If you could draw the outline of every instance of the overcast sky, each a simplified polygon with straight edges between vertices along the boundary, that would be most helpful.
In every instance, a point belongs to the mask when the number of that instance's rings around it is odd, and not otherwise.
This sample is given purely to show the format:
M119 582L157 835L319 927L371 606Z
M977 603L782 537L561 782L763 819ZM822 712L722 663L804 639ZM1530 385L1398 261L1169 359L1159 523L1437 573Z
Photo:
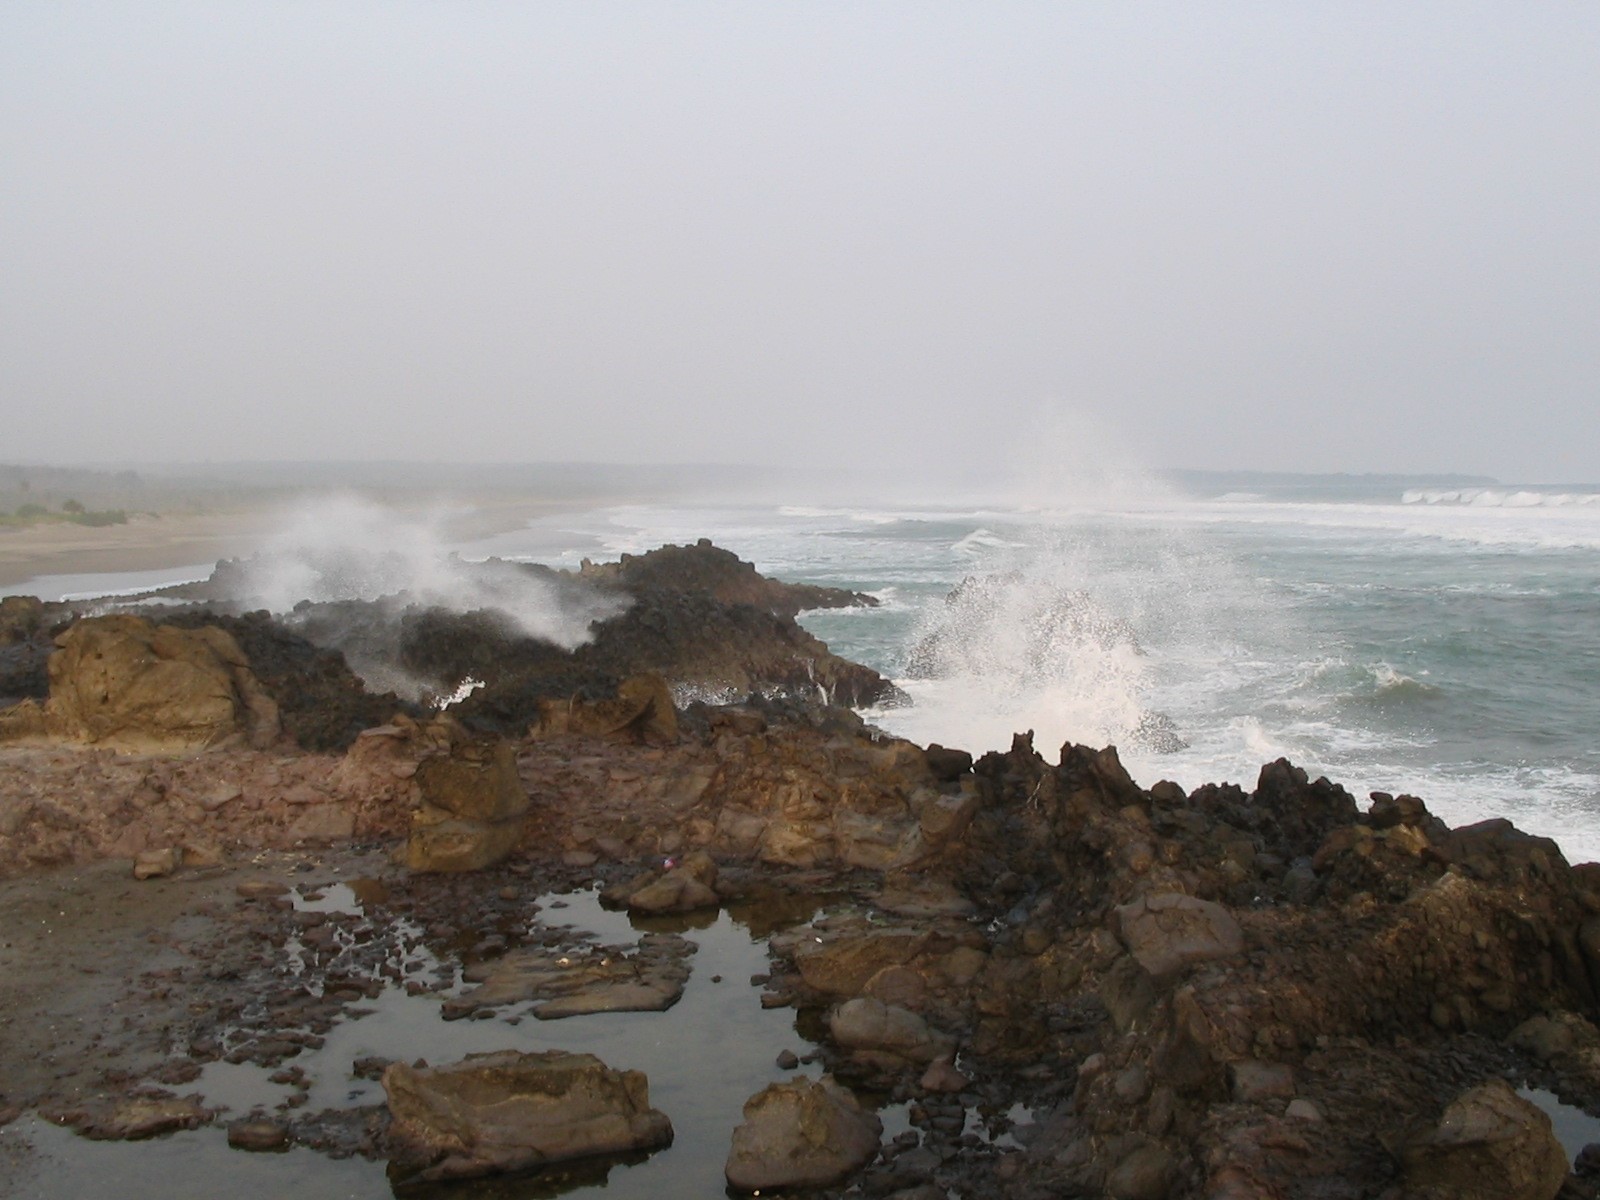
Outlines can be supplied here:
M1095 454L1094 428L1147 465L1287 470L1468 471L1528 482L1600 480L1600 4L1566 3L734 3L72 3L7 0L0 21L0 460L383 459L818 462L875 468Z

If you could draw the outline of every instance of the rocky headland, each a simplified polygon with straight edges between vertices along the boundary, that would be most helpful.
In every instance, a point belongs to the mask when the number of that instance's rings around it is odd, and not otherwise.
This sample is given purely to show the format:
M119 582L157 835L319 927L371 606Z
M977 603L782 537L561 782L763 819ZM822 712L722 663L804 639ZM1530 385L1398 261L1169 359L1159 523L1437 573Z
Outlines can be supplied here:
M735 1191L829 1196L1201 1198L1477 1197L1578 1200L1599 1195L1600 1148L1562 1147L1535 1094L1600 1111L1600 866L1568 864L1555 844L1496 821L1451 830L1415 796L1354 796L1280 759L1248 786L1134 782L1111 747L1038 748L1021 732L1008 752L981 755L887 737L851 710L898 695L882 675L838 658L794 621L797 611L871 597L773 581L704 541L566 573L504 564L483 568L609 612L573 650L525 634L498 609L459 612L398 597L308 605L276 618L229 593L241 570L225 563L204 590L105 615L11 597L0 608L0 898L8 920L0 968L0 1123L57 1122L95 1139L140 1138L223 1123L239 1152L293 1145L387 1161L397 1185L637 1159L673 1141L672 1082L582 1053L518 1051L518 1022L583 1022L603 1013L658 1013L691 1001L696 930L730 911L767 947L766 969L718 986L751 990L761 1009L794 1013L789 1037L770 1046L783 1078L750 1087L743 1118L718 1151ZM504 1030L504 1046L451 1063L357 1060L336 1068L384 1086L382 1096L319 1106L327 1040L392 994L432 1006L429 1019ZM587 888L635 919L632 940L605 942L554 923L555 895ZM282 1092L277 1102L226 1112L204 1090L219 1063L258 1071Z

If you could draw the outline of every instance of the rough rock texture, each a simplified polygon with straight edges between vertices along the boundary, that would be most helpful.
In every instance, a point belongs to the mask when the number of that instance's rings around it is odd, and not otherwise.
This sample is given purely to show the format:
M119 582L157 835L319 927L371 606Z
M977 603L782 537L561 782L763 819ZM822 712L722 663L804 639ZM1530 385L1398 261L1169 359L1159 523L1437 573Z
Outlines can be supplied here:
M247 658L229 635L216 627L186 630L128 615L79 620L58 636L48 667L50 696L43 705L30 700L0 714L0 740L51 740L142 752L185 751L245 743L259 749L275 742L280 730L278 707L252 672Z
M133 860L144 851L176 848L190 865L222 853L399 836L408 826L417 756L422 752L415 727L393 726L369 731L342 756L244 750L181 757L136 755L67 746L0 745L0 875L111 858Z
M1402 1155L1407 1196L1425 1200L1554 1200L1568 1172L1568 1157L1553 1133L1550 1119L1532 1103L1519 1097L1504 1080L1496 1079L1467 1091L1453 1102L1434 1125L1407 1141Z
M451 1066L419 1070L399 1062L386 1068L382 1079L392 1120L389 1131L390 1158L398 1168L427 1180L455 1179L512 1171L576 1158L658 1148L672 1142L672 1127L666 1115L650 1107L647 1081L641 1072L612 1070L592 1055L550 1051L528 1054L504 1051L470 1057Z
M384 724L400 713L419 718L423 712L390 692L369 692L338 651L322 648L262 611L233 616L200 611L172 616L170 624L188 628L216 627L229 635L244 653L256 678L278 706L283 732L306 751L342 751L349 747L362 730Z
M1238 924L1223 906L1178 893L1167 893L1141 897L1115 910L1114 919L1117 931L1142 969L1157 979L1168 977L1188 966L1238 954L1244 949L1244 938Z
M791 620L798 612L811 609L877 606L878 600L868 594L812 585L785 583L760 576L753 564L739 559L732 552L716 547L706 538L691 546L667 545L639 556L624 554L618 563L596 564L585 559L577 578L630 592L669 591L707 596L725 604L739 604L764 609L777 616Z
M514 746L500 739L474 738L447 718L435 724L447 741L444 751L427 756L417 765L414 777L418 795L405 852L406 866L415 871L474 871L505 859L517 845L530 800L519 776Z
M571 948L523 947L492 960L465 968L464 980L477 986L445 1002L442 1012L446 1019L455 1019L486 1008L500 1008L532 1001L534 1015L544 1021L601 1012L666 1010L679 1000L689 976L688 960L694 949L693 944L676 934L645 934L641 939L636 953L628 954L613 948L591 948L583 952Z
M729 1187L744 1192L784 1188L825 1187L845 1179L876 1157L883 1125L875 1115L864 1111L851 1093L827 1078L817 1081L799 1078L771 1085L745 1103L743 1123L735 1129L725 1172Z
M709 854L702 850L692 852L660 872L652 872L606 895L607 901L646 914L679 913L718 907L721 901L715 889L718 873L716 862Z

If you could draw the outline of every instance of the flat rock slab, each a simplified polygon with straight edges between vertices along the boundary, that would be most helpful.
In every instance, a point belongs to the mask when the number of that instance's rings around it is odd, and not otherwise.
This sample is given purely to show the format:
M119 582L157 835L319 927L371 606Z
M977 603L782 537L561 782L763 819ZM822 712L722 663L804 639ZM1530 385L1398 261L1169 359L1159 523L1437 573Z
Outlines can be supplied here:
M679 1000L690 973L687 961L695 946L676 934L650 934L641 939L637 954L591 947L569 949L529 948L515 950L495 961L469 969L467 978L479 986L444 1003L443 1014L447 1020L463 1017L478 1010L534 1001L534 1016L547 1020L601 1012L664 1011Z
M457 1064L422 1070L397 1062L385 1070L383 1082L392 1119L389 1136L391 1162L401 1171L425 1181L458 1179L515 1171L578 1158L654 1149L671 1143L674 1131L666 1115L650 1107L647 1080L642 1072L612 1070L593 1055L551 1051L537 1053L503 1052L470 1056Z
M80 1135L93 1140L137 1140L197 1127L210 1121L213 1114L196 1100L187 1098L134 1096L119 1098L69 1111L45 1114L49 1120L69 1126Z

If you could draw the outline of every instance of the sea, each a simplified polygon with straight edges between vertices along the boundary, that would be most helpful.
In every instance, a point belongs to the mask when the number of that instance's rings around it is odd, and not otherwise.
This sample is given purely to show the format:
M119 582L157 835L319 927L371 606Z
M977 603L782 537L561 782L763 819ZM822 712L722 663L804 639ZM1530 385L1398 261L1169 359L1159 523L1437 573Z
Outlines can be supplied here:
M1140 784L1232 782L1251 789L1262 764L1281 757L1343 785L1364 804L1372 791L1415 794L1452 825L1505 816L1527 831L1554 838L1572 861L1600 860L1600 485L1520 486L1439 477L1319 476L1192 472L1107 480L1064 496L996 501L954 494L897 500L698 499L590 507L541 518L518 530L447 548L468 559L494 556L566 567L707 537L775 577L869 592L878 606L809 612L800 619L836 653L872 666L898 683L904 699L862 714L888 733L980 753L1006 749L1021 731L1052 761L1063 743L1113 744ZM96 579L91 590L128 591L166 581L158 573ZM64 595L72 581L39 579L31 590Z

